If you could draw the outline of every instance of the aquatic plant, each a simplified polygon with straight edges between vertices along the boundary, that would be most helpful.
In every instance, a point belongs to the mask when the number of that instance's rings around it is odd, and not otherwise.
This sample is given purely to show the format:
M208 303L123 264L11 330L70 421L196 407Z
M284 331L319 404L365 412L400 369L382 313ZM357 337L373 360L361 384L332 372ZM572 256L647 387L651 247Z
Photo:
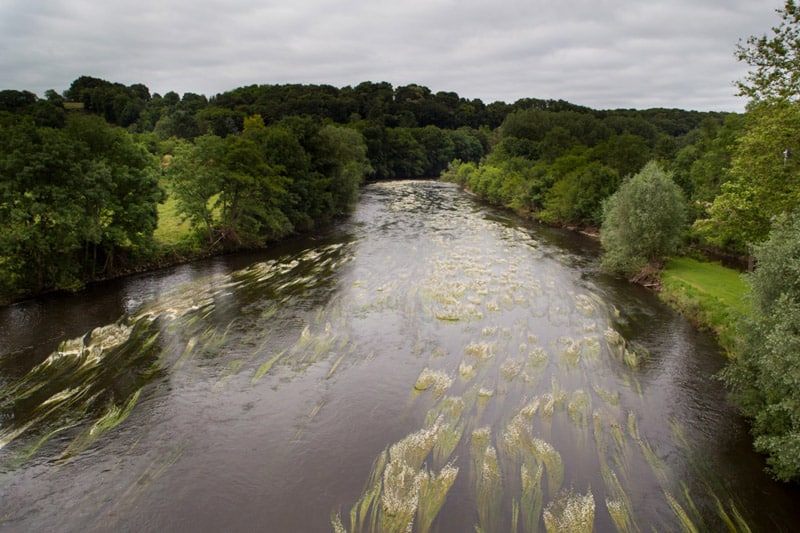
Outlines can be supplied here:
M449 422L441 425L437 434L437 438L433 448L433 464L438 467L448 461L452 455L461 440L465 427L464 423L457 423Z
M479 364L487 361L494 356L494 343L479 342L481 343L471 343L465 347L465 352L466 354L475 358Z
M430 529L432 524L445 502L449 491L456 479L459 469L451 464L444 466L437 475L426 470L422 471L418 477L419 489L416 529L417 533L427 533Z
M117 426L125 420L131 413L139 398L142 388L133 393L122 406L115 404L110 405L104 414L89 428L85 430L70 443L61 455L62 459L74 456L87 448L98 438L107 431Z
M548 482L548 493L552 496L558 492L563 482L564 474L564 465L560 454L551 444L539 438L533 438L531 441L531 450L538 464L544 464L546 470Z
M550 533L560 533L564 532L577 533L591 533L594 527L595 503L591 490L585 495L577 494L571 491L563 491L552 501L546 507L543 514L546 531Z
M536 346L529 352L528 359L531 365L535 367L539 367L544 366L547 362L549 358L548 354L544 348Z
M380 532L406 532L411 531L419 500L419 485L418 470L401 460L391 460L384 469L382 490L380 499L381 511L379 520Z
M606 464L604 459L601 457L601 471L607 493L611 496L606 498L606 506L618 531L623 532L639 531L633 519L633 507L630 498L624 489L615 472Z
M503 378L508 381L512 381L520 372L522 368L523 364L521 360L508 358L502 363L500 367L500 372Z
M440 397L451 387L453 380L447 373L441 370L432 370L426 367L420 374L415 383L414 389L418 391L424 391L433 388L434 396Z
M540 398L536 397L526 403L526 404L520 411L520 415L530 420L534 417L540 406L541 402Z
M668 491L664 491L665 497L670 507L677 518L682 531L685 533L699 533L699 531L686 512L677 500Z
M566 338L561 337L558 342L564 347L560 352L564 360L570 368L577 368L580 362L582 347L582 342L574 339Z
M597 384L593 384L592 387L594 391L601 400L607 404L614 406L618 406L619 402L619 392L615 391L613 392L603 388Z
M483 400L487 400L493 396L494 396L494 390L485 387L481 387L478 391L478 395L479 399Z
M524 463L520 466L521 492L520 506L522 510L522 523L524 532L537 532L539 528L539 521L542 513L543 501L543 492L541 486L541 480L543 472L541 465L537 465L531 469Z
M467 382L471 381L475 377L477 370L475 366L469 364L463 361L459 365L459 375Z
M477 496L476 500L478 519L478 526L485 531L496 531L498 526L499 510L502 499L502 478L495 448L490 444L486 448L483 454L477 479Z
M285 355L286 351L287 350L283 350L275 355L270 359L258 367L251 380L251 384L253 384L267 374L273 366L279 359Z
M572 393L568 402L567 409L570 418L577 426L586 427L588 423L588 414L591 407L591 398L589 394L582 389L578 389Z

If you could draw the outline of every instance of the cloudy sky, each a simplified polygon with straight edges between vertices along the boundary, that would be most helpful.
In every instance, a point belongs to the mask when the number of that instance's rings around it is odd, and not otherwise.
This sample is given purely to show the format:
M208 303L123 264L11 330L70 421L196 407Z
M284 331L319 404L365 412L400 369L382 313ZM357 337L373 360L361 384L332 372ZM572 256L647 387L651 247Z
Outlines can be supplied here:
M746 101L735 95L734 81L742 78L748 68L734 59L735 44L749 36L766 34L780 19L776 11L784 2L777 0L282 0L0 0L0 89L26 89L42 95L47 88L62 92L81 74L126 84L143 83L153 92L195 92L209 96L244 85L283 83L324 83L340 87L366 81L387 81L396 86L416 83L437 91L454 91L464 98L511 102L524 97L561 99L598 109L621 108L676 107L684 109L742 111Z

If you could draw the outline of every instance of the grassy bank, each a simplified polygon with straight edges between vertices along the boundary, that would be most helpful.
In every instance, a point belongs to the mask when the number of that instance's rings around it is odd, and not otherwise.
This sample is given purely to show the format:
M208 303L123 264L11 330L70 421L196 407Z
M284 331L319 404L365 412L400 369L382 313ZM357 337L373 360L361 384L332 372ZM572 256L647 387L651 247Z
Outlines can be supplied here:
M667 263L662 273L663 289L661 293L662 299L685 314L695 325L708 329L716 334L720 344L729 356L735 353L739 336L738 329L741 319L749 313L749 305L747 299L749 285L741 273L714 263L701 262L690 258L674 258Z

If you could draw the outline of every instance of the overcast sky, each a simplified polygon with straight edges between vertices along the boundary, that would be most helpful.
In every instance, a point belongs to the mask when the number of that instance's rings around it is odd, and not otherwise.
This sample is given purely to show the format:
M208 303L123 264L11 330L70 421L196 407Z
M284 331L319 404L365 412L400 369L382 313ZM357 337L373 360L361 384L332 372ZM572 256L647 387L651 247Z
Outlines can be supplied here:
M524 97L563 99L597 109L667 107L702 110L742 111L746 101L736 95L734 81L742 78L748 68L733 57L737 41L769 32L781 20L775 10L784 4L777 0L282 0L0 0L0 89L26 89L41 95L49 88L62 93L81 74L126 84L143 83L153 92L195 92L209 96L249 84L324 83L340 87L367 81L387 81L396 87L416 82L434 91L454 91L464 98L511 102Z

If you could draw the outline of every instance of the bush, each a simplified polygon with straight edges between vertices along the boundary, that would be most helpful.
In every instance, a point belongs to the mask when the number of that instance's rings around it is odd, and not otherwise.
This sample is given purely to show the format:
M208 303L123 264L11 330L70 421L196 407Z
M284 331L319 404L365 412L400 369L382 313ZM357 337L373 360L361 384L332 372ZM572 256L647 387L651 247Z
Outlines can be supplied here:
M618 191L608 198L603 207L603 218L601 230L601 241L605 250L602 261L605 269L631 277L650 264L660 262L676 252L680 246L687 219L687 208L681 189L657 163L651 161L637 174L622 184Z
M723 377L733 391L735 400L747 417L751 419L756 451L767 454L767 461L774 477L782 481L800 480L800 211L796 211L793 217L782 216L775 221L768 240L755 249L756 268L751 277L753 314L744 327L744 344L737 358L723 373Z

